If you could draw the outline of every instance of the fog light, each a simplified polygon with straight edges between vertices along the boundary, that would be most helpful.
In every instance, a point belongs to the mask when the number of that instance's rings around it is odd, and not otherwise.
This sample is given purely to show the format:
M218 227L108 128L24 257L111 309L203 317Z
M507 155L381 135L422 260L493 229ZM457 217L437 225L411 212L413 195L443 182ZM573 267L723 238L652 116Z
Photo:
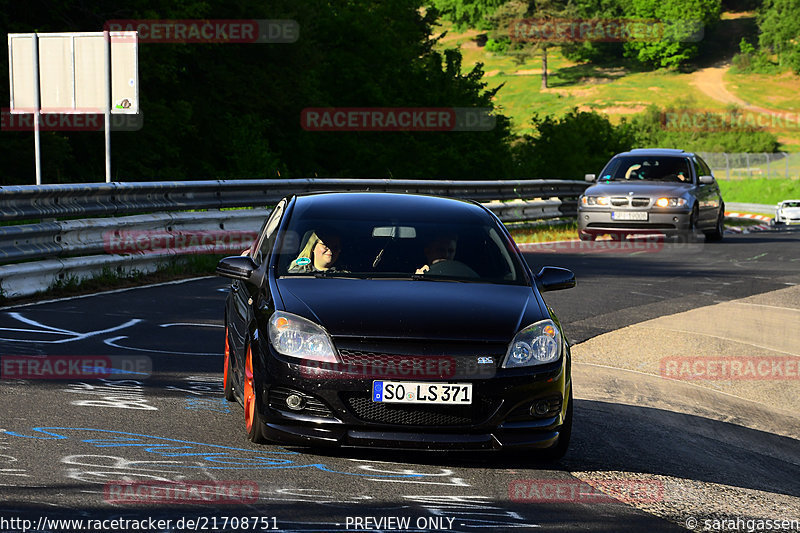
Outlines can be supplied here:
M303 398L296 394L289 394L286 399L286 404L289 409L294 410L302 410L304 402Z
M589 220L589 216L587 215L584 216L585 220Z
M549 401L545 400L541 400L534 403L531 408L531 414L534 415L542 416L546 414L550 411L550 405Z
M673 217L673 221L677 223L679 219L677 218L679 217Z

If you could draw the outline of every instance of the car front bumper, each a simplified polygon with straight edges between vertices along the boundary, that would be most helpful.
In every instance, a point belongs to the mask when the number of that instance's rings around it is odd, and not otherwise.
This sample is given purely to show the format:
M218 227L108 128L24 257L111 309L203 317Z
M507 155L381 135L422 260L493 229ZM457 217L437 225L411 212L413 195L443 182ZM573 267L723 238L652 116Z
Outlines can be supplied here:
M282 444L371 448L436 450L493 450L537 448L548 448L556 443L566 415L567 406L565 399L570 397L571 384L568 352L560 362L549 366L547 371L537 373L499 370L496 376L483 380L461 379L452 380L459 383L471 382L473 386L473 404L450 419L450 414L462 407L412 404L380 404L371 400L372 379L342 374L337 377L327 372L326 379L310 379L307 367L273 358L269 364L269 380L264 379L258 407L266 426L265 437ZM292 412L283 402L288 390L307 397L306 405L312 408ZM540 401L551 402L552 410L543 416L530 415L530 407Z
M578 228L580 233L595 235L624 233L629 234L660 234L667 237L679 235L688 232L690 225L691 211L680 210L647 211L648 217L646 221L613 220L612 215L613 209L578 209ZM621 210L617 212L627 212Z

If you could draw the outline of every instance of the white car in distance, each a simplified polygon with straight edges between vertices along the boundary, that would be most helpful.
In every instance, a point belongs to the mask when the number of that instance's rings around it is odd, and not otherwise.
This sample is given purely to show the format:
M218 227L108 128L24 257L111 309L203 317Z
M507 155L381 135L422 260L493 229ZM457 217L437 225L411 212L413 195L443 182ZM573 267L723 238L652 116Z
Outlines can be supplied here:
M776 215L772 222L776 225L787 224L800 224L800 200L785 200L777 204L776 209Z

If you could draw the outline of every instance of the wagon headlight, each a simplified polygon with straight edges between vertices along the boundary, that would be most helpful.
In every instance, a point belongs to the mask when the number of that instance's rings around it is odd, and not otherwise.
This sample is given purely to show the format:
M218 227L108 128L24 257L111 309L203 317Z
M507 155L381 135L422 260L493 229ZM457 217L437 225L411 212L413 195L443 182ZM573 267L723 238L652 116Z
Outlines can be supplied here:
M681 207L685 206L687 202L684 198L663 197L656 200L655 205L659 207Z
M517 333L510 344L502 366L508 368L531 366L550 363L559 359L561 355L562 340L560 332L552 320L544 320L526 327Z
M277 311L270 318L268 328L269 340L276 351L286 356L309 360L337 363L337 360L331 339L325 330L318 325L302 317L287 312Z
M606 206L610 205L610 198L602 196L582 196L581 201L582 205L587 206L593 206L597 205L602 206Z

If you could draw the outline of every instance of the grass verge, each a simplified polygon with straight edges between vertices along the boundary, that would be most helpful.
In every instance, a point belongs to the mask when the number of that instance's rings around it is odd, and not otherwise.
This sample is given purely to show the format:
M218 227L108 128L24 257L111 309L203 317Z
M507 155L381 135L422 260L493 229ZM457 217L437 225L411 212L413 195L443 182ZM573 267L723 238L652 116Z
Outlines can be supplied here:
M726 203L738 202L743 203L776 204L783 200L800 198L800 180L754 178L741 180L718 180L722 195Z

